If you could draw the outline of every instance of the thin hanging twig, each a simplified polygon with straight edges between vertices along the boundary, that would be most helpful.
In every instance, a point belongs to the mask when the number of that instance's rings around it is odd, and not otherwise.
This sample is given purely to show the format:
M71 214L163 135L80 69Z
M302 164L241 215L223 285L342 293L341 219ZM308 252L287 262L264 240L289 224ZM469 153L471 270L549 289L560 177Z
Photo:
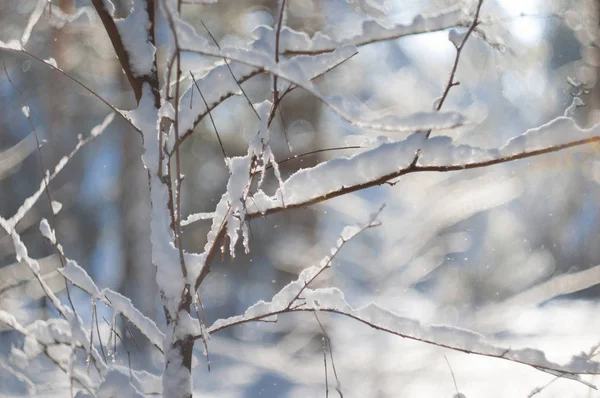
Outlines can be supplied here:
M223 157L225 161L228 157L224 148L224 146L214 120L214 119L210 110L208 110L208 114L211 122L219 143L223 156ZM209 109L208 103L207 102L192 72L190 70L189 72L197 90L203 101L207 109ZM193 89L192 92L193 94Z

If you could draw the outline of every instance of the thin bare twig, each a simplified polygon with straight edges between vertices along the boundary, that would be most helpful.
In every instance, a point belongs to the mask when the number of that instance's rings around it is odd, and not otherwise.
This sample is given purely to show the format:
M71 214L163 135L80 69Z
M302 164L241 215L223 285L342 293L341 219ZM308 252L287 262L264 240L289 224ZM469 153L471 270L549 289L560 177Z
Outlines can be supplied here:
M211 112L208 109L208 114L212 125L218 140L224 159L225 160L228 158L222 141ZM200 96L204 103L206 108L209 109L208 104L192 72L190 70L189 72Z
M202 337L201 338L203 342L205 350L207 362L207 369L209 373L211 370L211 366L208 347L207 340L205 335L202 331L203 330L205 326L202 321L200 314L198 310L198 304L194 301L193 304L197 317L201 331L201 335ZM199 296L197 292L196 293L196 297L199 298Z
M343 147L337 147L325 148L311 151L292 156L277 162L280 164L284 163L304 157L311 155L325 152L342 150L359 149L366 149L362 146L345 146ZM270 163L266 168L267 170L273 167Z
M276 65L279 63L279 53L280 39L281 31L286 0L282 0L280 9L279 14L276 33L275 40L275 52L274 56ZM280 101L278 89L278 76L273 74L273 103L270 112L268 120L268 125L270 125L277 111L278 106Z
M452 379L455 387L456 393L456 397L459 397L459 391L454 373L448 359L446 355L444 355L444 358L446 362L451 373Z
M84 83L73 76L50 63L45 61L37 56L31 53L24 49L0 48L0 51L6 51L22 53L33 59L38 62L48 67L53 71L57 72L82 88L100 101L113 111L120 117L136 131L140 133L139 128L132 123L122 112L94 90L88 86Z
M479 0L477 6L474 17L473 21L469 27L467 31L463 37L461 42L456 48L456 54L455 58L448 81L445 87L444 91L437 104L435 108L437 111L441 110L451 88L455 86L461 84L454 80L457 69L462 51L467 41L479 23L479 19L480 11L484 0Z
M326 395L325 393L326 398L328 398L329 394L328 376L327 365L327 346L326 342L325 337L322 337L322 341L323 357L324 364L325 384L325 389Z
M324 343L326 343L325 350L329 350L330 357L333 371L336 381L337 385L336 384L336 389L340 396L340 398L343 398L343 394L341 390L341 384L337 372L333 356L331 340L319 318L316 311L313 313L319 325L324 336Z
M259 121L261 119L259 115L245 91L242 87L240 83L237 79L230 66L227 59L223 58L224 61L232 77L247 101ZM216 46L220 50L221 48L218 42L207 27L202 20L199 20ZM207 111L210 112L210 111L207 104Z
M107 357L106 357L102 341L99 327L98 318L95 299L91 302L93 303L92 308L92 318L95 319L96 330L102 355L102 356L105 362L107 361Z

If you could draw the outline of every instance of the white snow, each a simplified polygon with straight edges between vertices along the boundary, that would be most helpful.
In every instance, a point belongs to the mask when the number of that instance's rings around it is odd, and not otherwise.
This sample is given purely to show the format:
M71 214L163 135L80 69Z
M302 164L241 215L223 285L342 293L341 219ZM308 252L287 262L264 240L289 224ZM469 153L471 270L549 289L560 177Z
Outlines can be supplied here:
M24 46L27 44L30 38L32 31L34 27L37 23L42 15L47 3L47 0L38 0L36 5L28 20L28 21L21 38L21 45Z
M61 273L75 285L79 287L83 290L90 294L93 298L100 297L100 291L92 279L86 271L78 265L75 261L71 260L67 260L65 267L59 270Z
M549 361L543 351L529 348L511 350L513 349L496 346L486 341L484 336L469 330L445 325L426 325L414 319L403 317L375 304L355 309L347 303L342 292L338 288L304 289L301 295L302 301L297 303L298 307L293 310L289 308L289 302L294 298L302 284L299 279L285 287L268 303L261 301L248 309L244 315L216 321L208 330L214 332L229 326L253 320L258 320L276 313L311 310L332 312L348 316L369 326L398 336L470 353L504 359L532 366L540 370L554 374L561 372L571 374L571 378L582 381L576 374L595 374L600 372L600 364L589 359L584 355L574 356L568 364L562 365Z
M150 41L150 32L151 24L148 13L146 9L146 2L142 0L133 0L133 4L129 14L126 18L115 20L115 23L124 46L129 56L129 62L132 72L135 76L143 76L148 75L152 72L154 65L153 63L156 49Z
M106 373L105 378L98 388L96 395L97 398L113 398L117 397L122 398L145 398L145 396L137 389L131 383L129 374L117 367L113 367Z
M460 32L456 29L450 29L448 33L448 37L450 42L454 45L454 47L458 49L463 41L466 35L466 32Z
M182 358L177 348L166 346L165 348L165 355L166 367L164 371L162 379L163 385L162 397L185 397L192 396L192 389L190 372L183 364Z
M421 152L418 165L423 166L465 165L495 160L515 156L521 154L559 146L578 141L600 136L600 125L596 125L588 129L581 129L573 119L568 117L559 117L541 126L527 130L522 134L509 140L502 147L487 149L462 145L453 145L451 137L433 137L426 142Z
M39 274L40 267L37 261L29 258L28 253L27 247L25 245L21 240L20 235L14 230L8 231L12 239L15 250L16 256L17 261L21 262L25 262L31 269L34 274Z
M244 221L245 215L244 203L245 193L248 189L250 182L250 168L252 156L248 155L243 157L235 157L227 159L227 163L230 170L230 177L227 186L227 191L222 197L221 202L229 204L228 208L223 216L226 220L227 224L227 232L230 242L229 246L231 256L235 257L235 248L238 238L238 233ZM215 218L212 223L219 222L219 218ZM224 206L217 206L217 209L222 208Z
M115 113L111 111L105 118L102 123L96 126L91 129L90 134L92 137L96 137L104 132L104 131L108 126L114 119Z
M25 334L26 332L25 328L17 321L14 315L4 310L0 310L0 322L11 327L13 329L20 332L20 333Z
M160 330L154 321L142 314L132 303L130 299L110 289L106 288L101 291L87 272L74 261L69 259L64 268L58 270L70 281L89 294L94 298L100 299L112 308L115 313L121 314L140 330L148 339L152 344L158 347L162 346L164 339L164 335Z
M456 146L453 142L452 138L447 136L436 136L428 139L424 144L421 150L418 165L423 166L432 166L466 164L491 160L499 157L498 150L492 149L489 150L465 145Z
M40 231L42 235L43 236L51 242L51 243L56 244L56 238L55 233L50 226L47 220L48 219L42 219L40 223Z
M158 114L159 110L154 106L154 97L149 85L145 83L142 89L142 96L136 109L125 113L126 117L143 133L144 152L142 156L143 161L150 174L150 191L152 207L151 218L152 261L157 270L156 280L163 294L163 303L171 314L175 314L180 297L185 283L180 266L179 251L173 246L173 233L170 226L171 221L169 211L167 206L169 194L167 186L160 180L159 161L160 157L159 132L158 126L159 122Z
M216 213L209 213L204 212L200 213L196 213L188 215L186 219L181 221L181 225L184 226L188 225L201 220L205 220L214 218L215 214Z
M16 40L13 40L6 42L0 40L0 48L11 50L22 51L23 49L20 41Z
M309 52L332 51L340 45L337 42L319 31L311 38L307 33L294 30L288 26L282 26L280 34L280 52L292 51L299 52ZM252 35L255 40L271 40L276 33L272 26L260 25L253 30Z
M190 336L195 336L201 333L200 321L191 317L189 313L185 311L180 311L178 315L178 319L177 326L174 336L179 339L183 339Z
M191 129L199 118L207 114L207 109L198 92L197 84L210 108L212 108L223 99L232 95L242 95L241 91L231 75L226 65L221 61L211 70L204 76L195 76L196 80L196 84L193 83L183 94L180 98L179 127L182 133ZM230 66L234 75L238 80L242 80L257 73L260 69L237 63L231 63Z
M52 200L51 203L53 214L58 214L61 210L63 206L62 203L55 200Z
M45 63L55 68L55 69L59 69L56 60L54 58L50 57L50 58L44 60Z
M123 315L145 335L152 344L158 347L162 347L165 337L154 321L142 314L132 303L130 299L110 289L106 288L102 290L101 294L108 302L113 309L115 311Z

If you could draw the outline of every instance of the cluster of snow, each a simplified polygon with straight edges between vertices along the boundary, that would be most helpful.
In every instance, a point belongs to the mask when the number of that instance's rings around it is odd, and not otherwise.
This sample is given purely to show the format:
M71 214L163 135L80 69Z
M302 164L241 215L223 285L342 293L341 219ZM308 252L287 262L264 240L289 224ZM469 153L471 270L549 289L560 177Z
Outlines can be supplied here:
M148 3L142 0L134 0L129 14L125 19L114 20L123 44L129 56L129 64L134 75L137 76L145 76L149 75L153 69L156 49L149 40L151 23L149 17L146 7Z

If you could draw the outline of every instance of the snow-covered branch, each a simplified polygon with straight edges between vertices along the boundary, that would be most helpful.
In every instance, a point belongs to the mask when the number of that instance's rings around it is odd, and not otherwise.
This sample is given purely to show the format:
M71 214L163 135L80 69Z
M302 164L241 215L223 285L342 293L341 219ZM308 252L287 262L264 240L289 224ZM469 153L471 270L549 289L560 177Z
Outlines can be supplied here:
M114 119L114 114L112 113L106 116L103 122L93 128L90 132L89 136L80 138L72 151L67 155L63 157L55 167L53 172L51 173L47 171L44 179L41 181L39 189L33 194L23 201L23 203L15 213L13 216L7 219L0 218L0 225L9 233L13 230L16 225L20 222L27 213L35 204L44 192L47 186L64 168L68 163L68 161L72 158L86 145L104 132L108 126Z
M530 366L542 371L581 382L591 387L596 388L583 380L578 375L589 374L600 374L600 364L583 355L573 356L570 363L561 365L548 360L544 352L539 350L530 348L514 349L497 346L489 342L480 334L463 328L441 325L426 325L414 319L407 318L374 304L359 308L354 308L347 303L342 292L338 288L305 289L300 297L294 300L304 282L306 269L298 279L285 287L269 302L260 302L251 307L242 315L216 321L208 330L211 333L216 333L230 327L253 321L274 320L277 315L294 312L329 312L352 318L372 328L398 336L466 353L492 357Z
M353 36L336 40L318 31L312 38L304 32L299 32L288 27L284 27L281 32L281 52L287 56L318 54L334 51L338 47L345 45L361 46L373 43L396 39L407 36L439 31L464 25L464 16L460 4L439 12L426 15L417 15L409 24L387 24L374 20L367 20L362 23L362 32L358 32ZM257 39L263 38L274 29L264 25L256 28L253 34Z
M155 347L162 351L162 345L164 341L164 334L153 321L141 313L138 309L134 307L130 299L108 288L100 290L92 279L83 268L81 268L74 260L68 260L64 268L59 270L69 281L86 292L91 295L93 299L98 299L112 308L114 312L122 315L126 318L141 331Z
M118 58L139 103L142 95L142 86L144 82L156 82L155 47L153 43L154 34L153 30L154 0L134 0L129 15L124 19L114 19L115 7L111 0L92 0L93 5L105 28Z
M322 54L315 56L301 56L274 61L272 55L274 51L267 40L258 40L252 43L252 47L248 48L225 47L220 49L203 37L198 35L192 27L182 21L178 21L176 26L179 39L180 50L184 52L200 54L223 58L240 63L247 66L258 68L305 90L322 102L345 120L358 127L373 130L393 132L410 132L421 129L428 130L435 130L455 128L465 123L465 117L457 112L418 112L407 116L389 115L382 117L376 116L365 107L338 96L324 96L320 91L311 81L316 74L312 71L318 64L326 63L328 69L355 54L356 50L355 46L341 46L331 53ZM200 104L201 112L205 111L204 105ZM189 100L181 103L189 106Z
M312 168L300 170L288 178L272 197L259 190L247 203L249 211L248 217L252 218L277 212L286 209L304 207L346 194L385 183L406 174L420 172L446 172L487 167L559 151L600 141L600 124L587 129L579 128L573 119L566 117L559 117L539 127L531 129L508 141L502 147L489 149L463 145L454 145L451 137L439 136L427 139L424 133L416 133L401 141L385 143L377 147L346 158L338 158L324 162ZM415 163L417 152L419 156Z

